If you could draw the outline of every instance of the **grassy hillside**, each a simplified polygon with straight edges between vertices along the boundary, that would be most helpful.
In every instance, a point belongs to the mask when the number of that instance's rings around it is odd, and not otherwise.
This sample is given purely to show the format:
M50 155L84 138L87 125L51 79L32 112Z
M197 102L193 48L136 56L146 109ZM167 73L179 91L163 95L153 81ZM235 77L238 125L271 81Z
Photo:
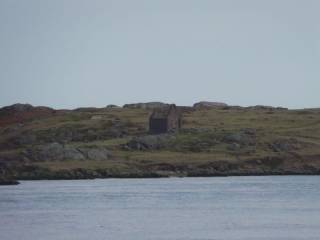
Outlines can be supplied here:
M156 136L148 135L148 117L152 110L121 108L87 108L70 111L54 111L51 115L31 118L21 121L9 123L0 127L0 164L2 175L10 175L19 179L66 178L123 177L197 176L243 175L260 174L318 174L320 169L320 109L296 110L290 110L271 108L240 108L225 107L221 108L193 109L185 108L183 112L183 127L179 133Z

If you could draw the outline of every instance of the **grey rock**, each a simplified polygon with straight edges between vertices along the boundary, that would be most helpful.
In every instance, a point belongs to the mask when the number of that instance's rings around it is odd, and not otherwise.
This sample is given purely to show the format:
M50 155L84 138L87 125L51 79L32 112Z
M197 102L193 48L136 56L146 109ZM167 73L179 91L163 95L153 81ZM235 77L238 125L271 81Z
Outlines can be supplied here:
M233 144L229 144L227 147L228 150L235 151L239 150L241 147L240 145L236 143L231 143Z
M37 136L31 133L24 133L19 135L13 140L14 144L15 144L19 146L22 145L34 144L37 140Z
M256 129L250 128L244 128L246 129L241 129L241 132L248 135L255 136L256 134Z
M25 156L30 159L32 160L39 161L52 161L73 160L77 160L84 159L83 155L74 148L72 147L65 147L61 144L56 142L52 143L51 143L34 147L34 148L29 149L25 152Z
M39 146L34 155L35 155L36 159L41 161L44 160L63 160L64 158L64 146L60 144L55 142L53 143L48 144L41 146Z
M167 107L170 105L165 103L159 102L148 102L146 103L140 103L126 104L122 107L125 108L137 109L138 108L143 109L147 109L162 108Z
M97 146L89 147L81 147L77 148L72 146L65 146L59 143L49 143L51 144L42 145L29 149L24 152L24 156L31 160L40 161L53 161L76 160L104 160L108 159L111 155L110 151L104 147Z
M234 133L232 134L226 135L223 140L226 142L231 143L241 143L243 141L243 137L241 133Z
M6 111L23 112L28 111L33 109L33 106L29 104L22 104L19 103L9 106L4 107L0 109L0 111Z
M107 108L121 108L119 106L112 104L110 104L105 107Z
M88 158L92 160L105 160L109 158L110 156L110 152L108 150L104 149L90 149L92 150L88 151Z
M246 108L248 109L257 110L268 110L270 111L275 110L284 111L288 110L288 108L280 107L267 106L263 105L258 105L254 106L250 106Z
M298 140L294 139L295 138L292 138L288 139L278 139L269 145L271 149L275 152L288 152L300 149L301 147L301 145Z
M103 116L99 115L95 115L90 118L92 120L102 120L103 118Z
M255 129L250 129L246 128L248 129L242 129L238 132L233 133L225 135L222 140L224 142L232 144L235 143L240 145L241 146L254 146L256 143L256 133Z
M76 149L72 147L65 147L63 151L64 157L63 155L63 160L85 160L85 156L79 151Z
M217 102L201 101L196 103L192 106L195 108L215 108L225 107L229 106L225 103L219 102Z
M158 135L150 135L139 137L135 137L124 146L125 149L134 150L153 150L160 149L166 146L170 143L170 141L175 139L175 136L171 134L160 134Z
M79 148L79 151L83 153L87 159L94 160L106 160L110 158L111 156L111 152L107 149L103 147L82 147L84 148Z

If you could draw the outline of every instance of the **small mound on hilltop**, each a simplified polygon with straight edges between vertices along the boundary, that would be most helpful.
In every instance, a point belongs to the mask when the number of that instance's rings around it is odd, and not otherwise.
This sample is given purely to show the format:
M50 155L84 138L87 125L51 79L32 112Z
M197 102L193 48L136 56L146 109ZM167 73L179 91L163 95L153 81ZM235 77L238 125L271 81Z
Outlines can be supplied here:
M0 127L3 127L11 124L18 123L22 123L26 121L35 119L40 118L52 116L56 111L54 109L47 107L35 107L29 104L15 104L13 105L4 107L0 109Z
M138 103L126 104L122 107L124 108L135 109L149 109L160 108L167 107L169 104L161 102L147 102L145 103Z
M195 108L215 108L225 107L229 106L225 103L219 102L217 102L201 101L196 103L192 106Z

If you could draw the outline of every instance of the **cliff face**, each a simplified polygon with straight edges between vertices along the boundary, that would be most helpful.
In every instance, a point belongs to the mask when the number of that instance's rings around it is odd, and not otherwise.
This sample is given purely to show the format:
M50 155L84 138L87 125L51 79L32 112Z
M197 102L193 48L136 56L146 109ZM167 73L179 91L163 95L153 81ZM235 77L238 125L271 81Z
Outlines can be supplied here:
M211 108L195 108L185 107L181 108L183 114L182 129L177 133L154 135L148 135L148 119L152 110L151 105L146 107L106 108L83 108L70 111L58 111L49 108L18 104L0 109L0 177L4 183L8 178L25 179L63 179L109 177L154 177L177 176L216 176L239 175L294 174L320 174L320 109L298 110L289 110L281 108L262 107L246 108L237 107Z

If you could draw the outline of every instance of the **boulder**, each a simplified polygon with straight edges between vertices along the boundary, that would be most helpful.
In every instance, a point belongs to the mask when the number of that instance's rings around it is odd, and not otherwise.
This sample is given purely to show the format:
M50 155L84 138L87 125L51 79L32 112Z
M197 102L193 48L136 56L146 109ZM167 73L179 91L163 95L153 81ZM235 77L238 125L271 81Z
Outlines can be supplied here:
M102 120L103 118L103 116L99 115L95 115L90 118L92 120Z
M94 160L106 160L110 158L111 154L111 152L107 149L105 147L101 147L97 146L98 147L85 147L79 148L79 150L87 159Z

